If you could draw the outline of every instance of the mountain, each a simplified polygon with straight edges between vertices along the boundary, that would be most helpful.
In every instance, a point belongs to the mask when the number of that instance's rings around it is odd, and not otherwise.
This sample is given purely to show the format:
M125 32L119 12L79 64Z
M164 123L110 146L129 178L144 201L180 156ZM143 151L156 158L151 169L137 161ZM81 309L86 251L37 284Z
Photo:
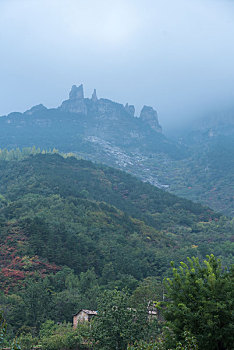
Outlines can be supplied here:
M158 182L157 178L146 165L149 158L160 157L172 159L181 159L187 151L177 142L171 141L162 134L162 129L158 121L157 113L152 107L144 106L139 117L135 116L135 107L127 104L125 106L107 99L97 99L96 89L90 98L84 98L83 85L73 86L69 94L69 99L63 102L58 108L48 109L42 105L35 106L24 113L13 113L0 118L0 147L10 149L36 146L43 149L56 148L63 152L76 152L84 158L114 166L129 172L138 176L143 180L159 186L164 185Z
M48 109L42 105L35 106L24 113L12 113L7 116L0 117L0 124L2 132L0 136L0 142L1 146L11 148L32 146L43 147L56 147L65 152L69 151L98 153L95 149L97 145L104 143L111 143L113 146L122 148L129 152L137 152L139 147L141 153L146 154L153 152L164 152L176 157L178 157L182 148L170 141L162 134L156 111L152 107L144 106L142 110L139 118L134 116L135 110L133 106L126 104L125 107L121 104L105 99L98 99L95 91L91 99L84 98L83 87L81 84L79 87L73 86L69 95L69 99L63 102L60 107L53 109Z
M1 203L0 212L1 234L0 238L1 286L7 290L13 288L35 273L43 277L66 266L72 269L77 274L93 269L100 280L104 280L104 275L111 270L111 281L132 278L137 280L150 276L163 276L168 269L170 260L180 261L187 256L195 255L202 256L212 252L223 257L223 261L229 262L233 253L231 246L233 231L233 222L200 205L175 196L149 184L144 183L130 175L115 169L97 165L85 160L78 160L72 157L66 159L58 155L43 155L39 154L20 161L0 161L0 181Z
M62 152L74 152L83 158L118 168L136 176L142 180L175 194L204 204L227 215L234 216L234 177L234 147L233 115L232 111L224 117L219 115L208 118L187 129L179 138L172 140L165 136L159 123L157 113L152 107L144 106L139 117L135 116L135 107L127 104L125 106L107 99L99 98L95 89L91 98L84 98L83 84L78 87L74 85L69 94L69 98L61 104L58 108L48 109L42 105L35 106L23 113L13 113L0 118L0 147L10 149L36 146L47 150L55 148Z

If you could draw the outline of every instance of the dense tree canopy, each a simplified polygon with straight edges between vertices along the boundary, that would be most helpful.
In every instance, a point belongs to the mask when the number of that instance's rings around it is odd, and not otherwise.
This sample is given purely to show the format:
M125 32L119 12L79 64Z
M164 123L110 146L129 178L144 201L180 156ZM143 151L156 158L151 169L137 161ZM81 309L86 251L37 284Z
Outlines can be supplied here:
M234 265L228 270L223 270L220 260L215 257L211 255L200 265L198 258L187 259L187 264L181 263L179 268L173 267L173 277L166 280L168 302L166 304L165 317L174 333L177 341L182 340L184 331L189 331L197 340L199 349L214 350L229 350L233 349L234 320Z
M130 298L128 294L123 291L114 290L112 291L107 291L99 298L98 305L98 314L94 321L94 338L98 348L108 350L115 350L113 349L125 350L128 344L130 344L137 340L142 339L148 336L149 330L148 314L146 305L141 304L134 308L131 307Z

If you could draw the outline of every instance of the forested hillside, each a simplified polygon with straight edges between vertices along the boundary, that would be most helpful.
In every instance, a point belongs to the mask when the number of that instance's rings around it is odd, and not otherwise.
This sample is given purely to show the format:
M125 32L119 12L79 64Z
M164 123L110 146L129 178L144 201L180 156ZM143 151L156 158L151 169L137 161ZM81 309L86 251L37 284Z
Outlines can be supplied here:
M233 247L233 221L221 216L209 209L177 197L135 178L130 175L117 170L72 157L64 158L57 154L39 154L20 161L0 161L0 180L1 206L0 211L1 229L0 246L1 282L2 292L9 293L1 298L1 304L6 313L7 319L13 330L23 326L37 327L48 318L56 321L71 320L72 314L80 308L95 308L97 295L102 288L112 289L116 286L121 289L125 287L132 291L136 288L139 282L154 275L160 286L163 277L168 273L169 263L172 259L178 262L189 256L203 257L210 252L223 257L223 263L228 264L232 261ZM28 318L30 313L34 315L33 320Z

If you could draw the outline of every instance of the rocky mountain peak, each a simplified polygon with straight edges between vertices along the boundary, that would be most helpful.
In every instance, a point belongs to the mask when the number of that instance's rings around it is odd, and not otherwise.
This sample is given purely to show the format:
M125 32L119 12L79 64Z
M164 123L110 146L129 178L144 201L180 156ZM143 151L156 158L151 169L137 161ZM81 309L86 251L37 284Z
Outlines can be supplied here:
M78 100L76 99L80 100L85 98L84 97L83 84L81 84L81 85L77 87L76 85L73 85L69 94L69 99L72 100Z
M93 93L91 98L84 98L83 84L79 85L80 86L73 85L69 94L69 99L63 102L59 109L67 112L76 113L80 113L86 115L98 114L99 115L106 116L106 120L117 120L121 117L127 114L131 117L135 118L135 107L126 103L126 105L119 104L107 99L98 99L96 89L94 89ZM151 129L157 132L162 132L162 129L158 121L158 116L156 111L152 107L148 106L144 106L140 114L140 118L144 123L149 125Z
M65 101L63 101L62 105L59 107L62 111L74 113L81 113L86 115L87 113L87 108L84 97L83 84L82 84L79 86L73 85L69 94L69 99Z
M134 105L128 105L128 103L126 103L125 108L125 109L130 115L134 117L135 115L135 109Z
M158 121L158 117L157 113L152 107L148 106L143 106L143 107L140 114L140 118L146 123L154 130L158 132L162 132L162 129Z
M91 98L93 102L97 102L98 98L97 97L96 89L94 89L93 93Z

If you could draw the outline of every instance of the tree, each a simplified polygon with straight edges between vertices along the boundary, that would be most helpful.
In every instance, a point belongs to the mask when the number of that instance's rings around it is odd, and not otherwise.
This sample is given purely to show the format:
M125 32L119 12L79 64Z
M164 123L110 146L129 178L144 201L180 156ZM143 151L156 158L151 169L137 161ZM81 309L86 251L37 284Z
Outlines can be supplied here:
M154 277L148 277L139 283L139 284L132 294L131 299L133 303L134 307L140 304L147 304L152 307L156 300L162 300L163 290L162 282Z
M0 313L0 347L2 343L3 343L5 334L6 332L6 322L3 316L3 314L1 310Z
M94 339L98 347L110 350L119 349L117 350L127 349L128 343L133 343L137 340L142 339L147 332L148 324L148 316L146 308L142 308L134 309L130 307L129 302L130 299L128 294L123 291L114 290L110 291L105 291L99 300L98 307L98 314L94 322L93 328Z
M198 258L187 258L189 264L181 263L180 268L175 268L173 262L173 277L166 280L167 296L169 301L166 303L165 318L168 322L169 327L174 331L176 341L183 341L183 335L186 330L197 339L199 349L214 350L229 350L233 349L234 320L233 306L234 302L234 290L233 286L234 276L234 267L232 266L229 271L222 269L220 260L211 255L200 265Z
M38 281L34 280L28 280L26 287L23 291L23 298L25 310L26 318L28 323L31 327L35 327L36 331L38 331L41 323L46 320L47 315L50 311L51 305L51 294L46 285L46 281L38 279Z

